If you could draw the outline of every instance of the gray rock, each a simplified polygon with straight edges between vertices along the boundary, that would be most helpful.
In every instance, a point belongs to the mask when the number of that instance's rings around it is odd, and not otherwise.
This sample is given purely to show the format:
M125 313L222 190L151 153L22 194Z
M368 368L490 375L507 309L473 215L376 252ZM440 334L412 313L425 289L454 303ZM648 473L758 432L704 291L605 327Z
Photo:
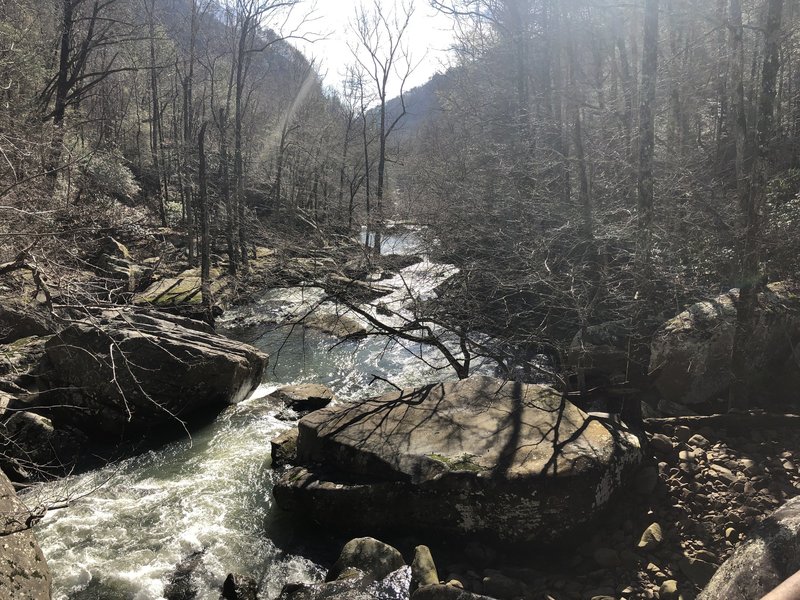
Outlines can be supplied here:
M0 536L2 540L0 547L0 597L17 600L47 600L51 598L52 579L44 556L35 538L30 526L34 519L32 514L17 497L11 484L4 474L0 471Z
M699 434L693 434L688 440L689 445L696 446L700 448L707 448L710 446L710 442L703 436Z
M255 580L249 577L234 573L229 574L224 582L222 590L222 597L226 600L257 600L257 596L258 586Z
M675 427L675 437L682 443L686 443L692 436L692 430L687 426L682 426Z
M318 584L291 584L284 586L278 600L374 600L378 598L382 600L408 600L410 593L409 589L411 577L409 567L403 567L387 575L384 579L377 581L358 569L354 568L348 569L336 580Z
M717 565L704 560L688 556L684 556L679 561L679 567L682 573L688 577L693 583L699 587L705 586L713 576L717 570Z
M302 466L285 473L273 490L278 504L329 524L382 529L411 527L457 534L481 535L505 541L555 540L589 520L608 503L615 491L630 478L641 458L638 438L612 424L590 417L546 386L508 383L488 377L473 377L463 380L394 393L353 405L322 409L303 418L299 423L298 460Z
M650 444L654 451L663 455L669 454L674 450L674 445L671 439L667 435L656 433L651 436L650 440Z
M297 443L299 432L297 428L291 428L281 434L270 442L271 446L271 451L272 467L277 468L296 463L297 453Z
M0 344L7 344L25 338L37 336L46 336L54 333L57 329L52 317L43 305L34 302L26 303L17 299L3 298L0 301Z
M39 480L49 477L66 475L76 463L82 447L87 441L85 434L72 428L55 429L51 420L41 415L21 410L12 414L0 427L0 464L9 475L16 480L27 481Z
M376 581L384 578L394 571L406 565L399 551L393 547L371 537L351 539L343 548L338 559L327 574L326 581L332 581L338 579L343 573L350 569L357 569L361 571L369 578Z
M320 384L300 384L281 387L270 396L285 404L289 408L298 413L303 414L324 408L330 404L334 399L334 394L328 387Z
M642 534L637 546L640 549L644 551L649 552L658 547L663 541L663 534L662 529L659 523L652 523Z
M302 321L304 326L315 329L336 337L343 338L364 337L367 333L367 328L354 318L348 316L322 312L315 312Z
M679 598L678 584L676 580L666 580L661 584L659 591L659 600L678 600Z
M219 409L245 399L260 382L269 357L256 349L215 334L207 326L195 321L163 315L153 316L120 310L114 317L95 324L75 323L47 341L46 352L54 370L52 385L73 389L67 401L82 410L69 411L67 415L76 427L94 435L110 437L126 432L169 426L182 429L184 420L203 410Z
M412 591L416 588L439 583L439 576L429 548L423 545L415 547L414 558L411 565L412 581Z
M725 561L699 596L697 600L748 600L762 597L800 569L800 497L791 500L764 520L761 525L748 535L748 539L736 548L733 554Z
M703 403L724 396L731 382L730 359L735 327L738 290L732 290L711 300L697 303L664 324L655 334L651 347L650 372L654 374L655 385L664 398L673 402L689 405ZM771 283L759 296L754 333L747 350L749 379L767 387L778 385L797 370L797 365L788 359L792 356L792 347L797 344L800 334L800 291L796 285L783 282Z
M192 553L180 562L170 576L167 584L164 590L164 597L168 600L194 600L198 594L198 588L195 573L202 564L203 556L204 553L202 551Z

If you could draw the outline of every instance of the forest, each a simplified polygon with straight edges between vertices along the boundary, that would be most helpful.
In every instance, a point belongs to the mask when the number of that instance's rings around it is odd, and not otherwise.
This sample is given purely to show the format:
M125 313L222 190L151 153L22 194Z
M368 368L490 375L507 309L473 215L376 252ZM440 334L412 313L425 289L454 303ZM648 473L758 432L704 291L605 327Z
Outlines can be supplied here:
M509 593L491 573L492 561L454 562L455 579L476 598L590 597L667 598L694 598L750 529L800 489L794 461L800 360L800 1L784 0L369 0L356 5L348 22L349 65L339 74L301 51L332 34L311 0L6 0L0 4L0 357L0 466L19 488L70 474L95 437L107 445L153 438L169 420L191 439L200 413L245 400L268 381L332 387L319 396L362 400L379 392L389 394L424 384L445 386L418 401L465 406L489 389L519 417L510 431L490 409L469 426L496 428L496 446L484 448L494 478L534 467L509 448L524 435L537 435L523 406L480 378L513 381L561 416L567 400L601 419L611 434L613 487L651 475L662 499L642 502L624 535L656 552L638 528L657 524L663 555L634 559L596 539L580 552L602 569L631 569L639 574L595 581L590 573L571 589L566 574L527 578ZM499 536L503 545L549 537L549 530L505 529L507 516L446 513L440 493L457 494L459 477L490 468L450 439L420 457L361 462L324 420L344 418L330 406L302 417L300 433L272 444L272 465L280 472L276 452L294 469L270 480L278 506L327 522L346 517L365 531L380 530L367 500L337 501L316 494L328 480L347 485L350 476L412 483L413 510L398 500L391 513L453 535L460 518L471 522L469 536ZM446 17L454 33L448 64L422 86L408 84L422 60L409 36L424 7ZM333 336L320 343L319 372L278 375L282 352L294 359L295 327ZM354 356L378 343L367 372L328 380L327 357L344 347ZM277 394L295 421L318 399L305 388ZM268 588L266 570L251 598L323 598L327 595ZM544 496L549 509L594 513L598 507L570 503L569 490ZM275 309L293 327L280 340L255 314ZM29 527L69 501L58 496L31 509ZM558 416L553 453L536 477L562 468ZM214 381L210 384L191 368L195 342ZM23 417L50 436L21 442ZM159 352L124 346L139 335L154 336ZM595 472L576 459L565 469L589 483ZM530 523L525 496L505 512ZM367 439L372 411L348 423ZM116 597L86 586L65 598ZM645 458L635 477L626 475L636 446ZM411 369L392 353L398 346L420 361ZM414 252L386 250L410 234ZM750 422L776 434L749 440ZM660 528L687 514L701 524ZM327 480L320 464L348 475ZM735 596L706 590L706 600ZM759 496L751 515L743 498ZM301 438L311 429L324 443ZM726 502L742 514L728 517Z
M51 248L114 223L144 219L185 232L190 264L209 252L224 257L229 273L248 270L248 244L265 231L309 227L340 234L365 223L377 231L391 218L426 224L440 254L463 269L448 291L447 314L436 316L463 337L486 330L517 345L540 345L564 351L576 329L625 319L627 333L645 340L660 321L696 300L732 288L744 289L743 304L752 304L760 286L796 276L798 89L794 2L677 2L626 7L602 1L472 1L432 3L452 18L459 33L450 68L422 87L389 99L386 78L403 77L411 70L403 35L413 8L370 6L353 17L355 45L365 47L369 61L355 57L338 90L325 87L317 67L292 47L292 39L320 36L313 15L286 31L290 13L306 10L302 2L110 2L74 1L45 6L16 0L3 8L2 251L8 261L27 247L41 261L55 261ZM747 309L740 322L737 348L748 345ZM646 347L632 361L646 372Z

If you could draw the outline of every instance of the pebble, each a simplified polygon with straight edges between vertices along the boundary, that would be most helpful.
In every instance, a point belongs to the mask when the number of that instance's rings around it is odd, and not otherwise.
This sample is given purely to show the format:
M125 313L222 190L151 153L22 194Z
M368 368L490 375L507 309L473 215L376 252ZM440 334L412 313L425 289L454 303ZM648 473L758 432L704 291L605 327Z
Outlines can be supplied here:
M720 465L712 465L709 469L711 475L718 478L726 481L730 483L735 483L738 479L735 474L725 467Z
M659 523L652 523L642 534L637 545L638 548L645 551L651 551L660 546L663 541L663 534L661 526Z
M705 449L709 447L710 443L708 439L699 434L694 434L689 438L688 442L690 445Z

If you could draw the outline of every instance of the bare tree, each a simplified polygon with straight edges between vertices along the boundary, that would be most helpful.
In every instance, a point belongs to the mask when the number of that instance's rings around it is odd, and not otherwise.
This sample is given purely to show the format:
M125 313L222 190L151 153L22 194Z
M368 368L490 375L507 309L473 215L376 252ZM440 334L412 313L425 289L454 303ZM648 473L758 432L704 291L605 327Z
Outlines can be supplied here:
M407 113L404 98L405 84L414 67L406 43L408 27L414 12L413 5L403 3L388 10L380 0L373 0L369 9L363 5L357 9L352 28L357 38L357 45L351 46L352 53L373 88L378 111L378 145L376 201L377 225L375 229L375 252L380 253L381 228L383 224L383 204L387 155L387 142L395 129ZM398 92L401 110L390 118L387 112L387 102L392 86L399 81Z
M774 135L773 129L777 79L780 65L781 32L783 0L767 0L767 14L764 29L764 58L761 77L761 88L758 106L755 146L749 185L746 194L740 195L742 216L743 242L740 254L741 260L740 294L737 304L736 331L732 350L731 369L733 377L730 394L730 407L737 409L747 408L749 393L746 383L747 365L747 349L753 334L753 323L761 277L762 216L766 203L769 164L768 161ZM745 191L742 185L740 193Z

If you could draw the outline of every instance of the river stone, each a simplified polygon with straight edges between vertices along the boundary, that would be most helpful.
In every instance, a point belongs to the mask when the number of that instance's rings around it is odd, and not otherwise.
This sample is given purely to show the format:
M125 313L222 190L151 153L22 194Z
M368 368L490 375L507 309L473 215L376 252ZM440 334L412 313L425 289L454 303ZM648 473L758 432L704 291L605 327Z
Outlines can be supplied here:
M678 584L676 580L667 580L662 583L659 589L659 600L679 600Z
M439 583L439 576L429 548L424 545L420 545L415 548L414 558L411 565L412 581L412 590L423 586L437 584Z
M629 477L642 457L638 439L630 433L584 413L549 387L508 382L488 377L476 376L455 382L441 383L392 393L350 405L325 408L310 414L299 421L298 462L302 465L283 474L273 490L279 505L333 526L378 529L416 528L509 541L554 541L592 518Z
M748 534L748 540L739 545L717 571L702 593L698 596L698 600L748 600L762 597L800 569L800 496L792 499L768 517L753 531Z
M270 395L272 397L283 403L288 407L298 413L306 413L326 407L334 400L334 394L327 386L320 384L299 384L281 387Z
M2 540L0 547L0 598L19 600L46 600L51 598L51 590L52 578L44 556L29 526L32 514L17 497L8 478L0 471L0 536Z
M182 560L176 567L171 575L163 593L166 600L195 600L198 595L198 590L196 572L202 565L204 553L202 550L191 554Z
M380 580L404 566L405 562L399 551L391 546L371 537L351 539L343 548L337 560L331 568L325 580L330 581L336 580L349 569L357 569L361 571L373 580Z
M272 467L276 468L296 463L296 451L299 432L297 428L292 428L282 433L271 441L271 451Z
M254 579L235 573L230 573L224 581L222 591L222 598L225 600L257 600L258 585Z
M376 581L370 576L355 568L349 569L346 576L333 581L315 584L286 584L277 600L408 600L410 593L409 589L411 576L409 567L405 566L390 573L383 580Z
M724 397L731 382L730 360L736 321L736 305L739 291L734 289L711 300L696 303L664 324L653 337L649 370L653 374L655 386L665 400L690 406ZM748 378L767 386L772 385L778 393L781 383L787 380L786 376L797 370L797 364L790 360L793 346L800 341L800 287L783 281L768 285L758 297L753 334L747 348ZM787 388L783 393L792 394L793 390Z
M314 312L306 317L302 322L307 327L321 331L335 337L344 338L362 337L367 334L367 330L365 326L353 318L345 315L338 315L333 313L321 312Z
M652 523L642 534L637 546L641 550L649 552L658 547L663 541L663 534L662 529L659 523Z
M53 386L73 389L66 401L82 410L70 410L64 415L77 427L93 434L106 437L116 436L128 430L141 431L152 428L170 426L183 429L183 421L205 410L219 409L244 399L259 385L268 360L267 356L255 348L217 335L206 325L192 320L159 314L155 316L120 310L114 317L92 324L84 322L73 324L47 342L46 351L55 372Z

